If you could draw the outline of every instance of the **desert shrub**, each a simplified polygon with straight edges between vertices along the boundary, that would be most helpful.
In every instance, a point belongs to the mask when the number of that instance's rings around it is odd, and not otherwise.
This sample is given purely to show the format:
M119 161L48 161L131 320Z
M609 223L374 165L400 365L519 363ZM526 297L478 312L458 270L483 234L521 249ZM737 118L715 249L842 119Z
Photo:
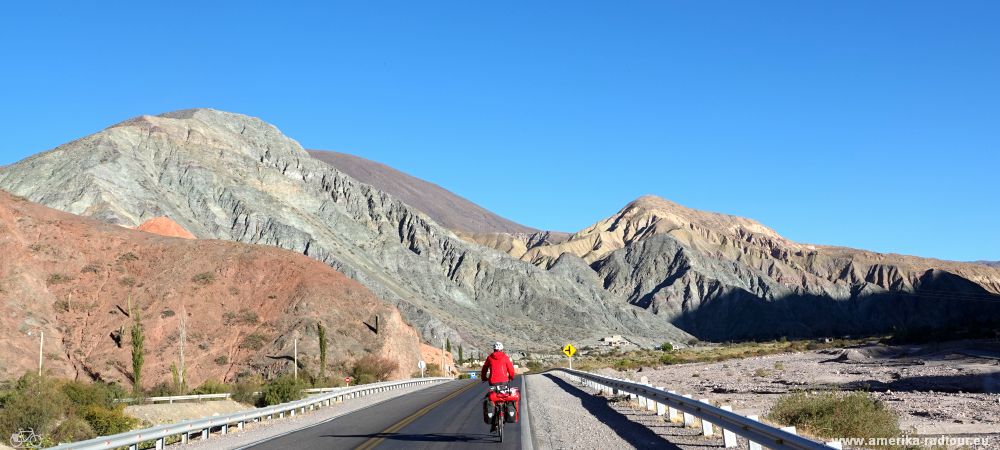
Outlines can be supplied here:
M861 392L843 394L837 393L796 393L781 397L767 416L768 420L788 426L795 426L803 432L818 437L830 439L837 438L887 438L901 436L896 415L882 403Z
M90 439L96 437L97 435L89 423L82 418L75 416L70 416L59 424L52 432L51 439L56 442L72 442Z
M125 276L127 277L124 277L119 280L119 284L125 287L134 287L136 284L136 280L135 278L130 276Z
M135 254L131 252L126 252L128 253L121 254L117 259L118 262L126 262L135 261L139 259Z
M365 384L383 381L387 381L392 374L397 370L399 366L397 362L388 358L368 354L357 361L355 364L351 374L357 384ZM427 371L430 377L431 369L429 366ZM436 370L441 373L440 366Z
M48 377L39 377L33 374L28 374L21 377L15 384L4 400L4 407L0 412L0 436L8 436L21 429L32 428L37 434L48 435L54 428L57 420L61 418L70 405L70 401L61 389L58 381Z
M81 269L81 273L98 273L100 270L100 266L96 264L87 264Z
M293 401L298 400L302 398L302 391L305 387L304 383L291 377L286 375L275 379L265 384L262 389L260 397L257 403L260 407L270 406Z
M212 360L218 365L224 365L228 364L228 356L226 355L221 355Z
M113 408L107 408L95 405L91 405L81 409L81 417L88 422L95 433L99 436L107 436L125 432L131 430L139 424L139 420L129 416L124 413L124 405L119 405Z
M232 399L238 402L250 405L258 404L261 388L263 382L259 375L242 378L232 385Z
M232 391L232 387L224 383L214 380L207 380L191 392L192 395L206 395L227 393Z
M664 354L659 357L659 363L665 365L669 365L678 363L677 362L677 358L672 354L666 353L668 354Z
M664 352L672 352L674 349L673 344L669 342L664 342L664 343L660 345L659 349Z
M195 275L191 278L192 282L203 285L207 285L212 284L215 280L215 275L210 272L203 272Z
M758 377L767 377L770 373L766 370L761 368L756 370L753 374L753 376Z
M255 333L246 336L240 344L240 348L255 351L261 350L264 346L265 342L265 337L260 334Z
M62 273L52 273L47 277L46 281L47 285L54 285L68 282L74 279L69 275Z
M778 361L774 363L774 369L780 371L785 369L784 363L780 361Z
M62 387L62 391L73 404L79 407L94 405L108 408L112 408L116 399L124 398L126 395L125 391L117 384L112 384L100 382L88 383L74 381L66 383Z
M148 389L146 393L149 397L166 397L180 395L181 393L177 390L175 385L166 381L164 381L159 383Z
M256 312L248 309L241 309L238 313L236 312L228 311L223 314L224 324L229 325L255 325L259 323L259 318Z

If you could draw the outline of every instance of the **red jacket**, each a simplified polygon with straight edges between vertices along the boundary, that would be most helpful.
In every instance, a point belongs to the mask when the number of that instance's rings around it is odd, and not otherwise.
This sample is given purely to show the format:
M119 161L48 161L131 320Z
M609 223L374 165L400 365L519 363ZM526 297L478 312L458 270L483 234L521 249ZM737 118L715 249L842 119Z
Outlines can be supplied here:
M488 382L491 384L497 384L506 383L513 380L516 373L511 360L503 351L496 351L487 358L482 370L481 378L486 381L488 372L489 374Z

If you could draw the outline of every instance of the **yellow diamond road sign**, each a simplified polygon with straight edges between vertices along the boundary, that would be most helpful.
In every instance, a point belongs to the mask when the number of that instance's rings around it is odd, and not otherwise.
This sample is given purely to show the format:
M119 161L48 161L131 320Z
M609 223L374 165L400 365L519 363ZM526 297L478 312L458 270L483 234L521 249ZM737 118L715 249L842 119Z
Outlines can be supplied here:
M569 357L573 357L574 356L576 352L576 348L571 344L567 344L562 350L565 355Z

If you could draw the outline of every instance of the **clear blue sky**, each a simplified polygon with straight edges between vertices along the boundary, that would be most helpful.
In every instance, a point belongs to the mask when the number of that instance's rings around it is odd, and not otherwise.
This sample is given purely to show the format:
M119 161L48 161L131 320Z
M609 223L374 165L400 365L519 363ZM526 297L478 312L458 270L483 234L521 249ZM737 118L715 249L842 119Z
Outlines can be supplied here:
M961 260L1000 259L1000 25L1000 1L797 1L779 2L641 1L631 2L364 2L287 6L287 2L5 2L0 8L0 125L0 164L7 164L134 116L192 107L209 107L260 116L308 147L359 154L435 182L509 218L540 228L574 231L612 214L638 195L653 193L692 207L756 218L794 240Z

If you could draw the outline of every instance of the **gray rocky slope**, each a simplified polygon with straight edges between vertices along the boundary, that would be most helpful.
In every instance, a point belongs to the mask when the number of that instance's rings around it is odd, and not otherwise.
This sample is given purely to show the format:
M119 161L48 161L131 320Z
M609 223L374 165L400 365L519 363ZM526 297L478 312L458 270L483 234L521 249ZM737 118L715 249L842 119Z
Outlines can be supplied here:
M431 217L435 222L455 232L482 233L512 233L529 234L538 233L538 230L514 222L485 209L474 203L437 185L402 172L380 163L356 156L333 151L307 150L311 156L327 163L357 180L370 185L391 195Z
M444 339L480 345L494 339L505 339L515 347L537 349L571 341L585 341L614 331L650 343L689 337L665 319L627 302L602 288L596 274L582 259L569 255L555 259L548 271L491 249L468 243L401 201L315 159L276 128L256 118L202 108L135 118L0 169L0 188L53 208L130 227L156 216L168 216L198 237L279 246L319 259L367 286L384 301L398 306L408 321L432 344Z
M947 330L980 335L1000 326L1000 270L985 265L962 263L836 247L792 243L761 224L748 219L690 209L656 197L642 197L603 221L560 242L511 245L502 239L477 236L475 240L546 268L568 253L585 259L599 276L605 288L633 304L669 318L675 325L701 338L716 340L882 333L905 330L913 334Z

